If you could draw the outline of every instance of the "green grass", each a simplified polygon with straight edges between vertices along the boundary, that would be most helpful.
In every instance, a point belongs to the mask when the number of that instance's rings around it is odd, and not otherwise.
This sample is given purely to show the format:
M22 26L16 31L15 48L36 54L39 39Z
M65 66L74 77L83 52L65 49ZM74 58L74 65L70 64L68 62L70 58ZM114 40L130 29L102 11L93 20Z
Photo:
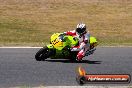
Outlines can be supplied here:
M42 42L46 45L49 41L50 36L55 32L62 32L75 29L76 25L80 22L84 22L87 25L91 35L97 37L98 40L100 45L132 45L132 1L130 0L22 0L1 0L0 7L0 46L42 46Z

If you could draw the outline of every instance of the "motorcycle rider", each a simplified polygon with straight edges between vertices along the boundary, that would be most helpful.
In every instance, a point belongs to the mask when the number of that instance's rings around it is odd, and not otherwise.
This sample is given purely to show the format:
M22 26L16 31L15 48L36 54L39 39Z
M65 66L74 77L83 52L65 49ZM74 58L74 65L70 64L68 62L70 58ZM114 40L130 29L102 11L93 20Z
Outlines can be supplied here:
M86 51L89 50L90 46L90 36L89 32L86 31L86 24L82 23L78 23L80 24L77 24L77 26L75 30L71 31L64 32L64 34L73 36L77 38L78 38L79 42L79 45L77 46L72 47L71 50L72 51L78 51L78 53L76 59L77 61L81 61L84 56Z

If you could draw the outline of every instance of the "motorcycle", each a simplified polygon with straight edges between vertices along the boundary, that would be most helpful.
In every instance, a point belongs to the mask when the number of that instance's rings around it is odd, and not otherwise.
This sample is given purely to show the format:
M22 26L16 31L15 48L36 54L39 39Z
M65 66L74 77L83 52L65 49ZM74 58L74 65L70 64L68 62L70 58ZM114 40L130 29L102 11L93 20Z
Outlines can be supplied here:
M77 38L69 35L66 35L62 33L55 33L51 36L50 40L50 44L47 45L42 48L36 53L35 58L37 61L43 61L47 59L48 58L55 59L59 58L58 59L60 58L69 59L73 61L77 60L76 59L76 58L78 51L71 51L71 47L76 46L77 46L79 42ZM87 52L86 50L85 56L89 56L89 55L93 54L96 49L97 43L97 41L95 37L90 36L90 48Z

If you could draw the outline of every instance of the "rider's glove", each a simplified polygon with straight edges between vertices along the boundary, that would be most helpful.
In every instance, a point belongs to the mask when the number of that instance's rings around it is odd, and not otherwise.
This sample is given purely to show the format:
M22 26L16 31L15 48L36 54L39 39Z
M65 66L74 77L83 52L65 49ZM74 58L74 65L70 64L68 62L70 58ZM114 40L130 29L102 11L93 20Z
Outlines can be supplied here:
M62 34L66 35L68 33L65 32Z
M78 48L71 48L71 51L80 51L82 49Z

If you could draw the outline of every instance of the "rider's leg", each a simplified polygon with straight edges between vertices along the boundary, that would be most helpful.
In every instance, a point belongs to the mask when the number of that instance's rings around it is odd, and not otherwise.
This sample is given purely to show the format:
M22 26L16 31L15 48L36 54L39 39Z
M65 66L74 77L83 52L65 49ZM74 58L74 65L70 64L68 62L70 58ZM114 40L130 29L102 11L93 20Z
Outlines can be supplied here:
M79 61L80 60L82 60L83 56L84 58L85 53L89 48L89 44L85 44L83 41L79 46L76 46L71 49L71 51L78 51L77 58L75 59Z
M86 51L90 50L89 49L89 44L82 43L80 46L83 48L78 52L77 57L78 62L79 61L82 60L82 59L85 55Z
M84 56L84 49L82 49L82 50L78 52L76 60L79 61L81 61Z
M76 60L79 61L81 61L85 54L85 47L86 45L83 41L80 45L80 51L78 52Z

